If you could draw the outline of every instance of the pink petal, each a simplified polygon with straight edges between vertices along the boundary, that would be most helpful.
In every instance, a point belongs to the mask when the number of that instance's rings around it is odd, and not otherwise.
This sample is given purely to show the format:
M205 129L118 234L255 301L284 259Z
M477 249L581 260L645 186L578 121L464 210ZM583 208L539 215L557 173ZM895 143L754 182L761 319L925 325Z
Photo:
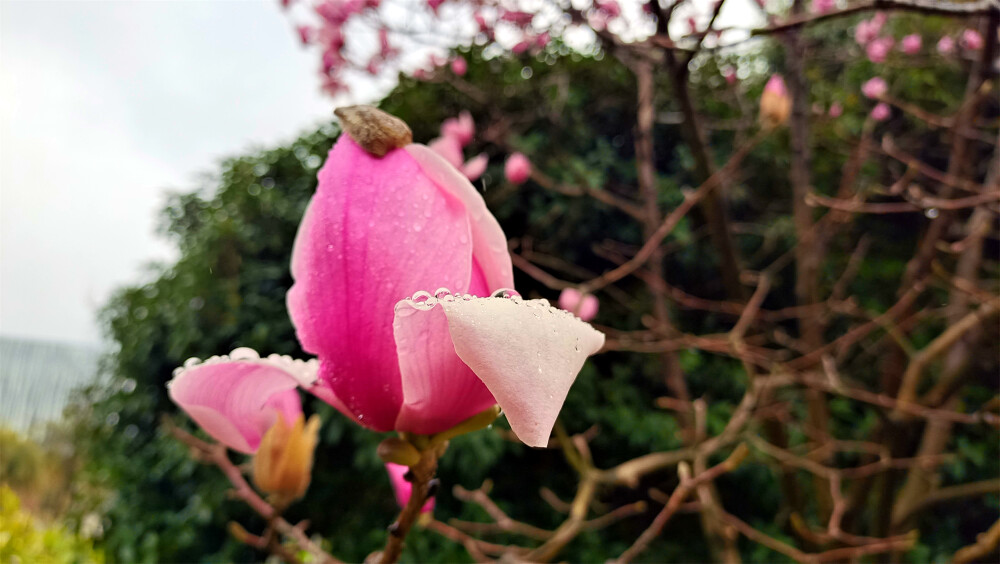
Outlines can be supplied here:
M345 134L337 142L319 175L319 187L308 207L294 244L291 270L296 282L287 295L289 311L304 349L320 357L320 377L328 383L331 391L362 424L378 431L393 430L403 396L392 325L394 304L418 288L448 287L456 291L466 291L473 277L475 227L470 234L470 224L478 221L450 189L425 172L409 150L392 150L379 160L361 149ZM448 168L474 192L467 181L435 155L442 168ZM495 226L501 240L504 234Z
M307 363L273 355L266 359L261 359L251 349L237 349L229 356L213 357L200 364L197 359L189 360L184 367L178 369L168 386L171 399L186 412L212 437L229 447L245 453L255 452L261 438L279 413L289 422L293 422L302 412L297 388L301 383L315 378L316 362Z
M446 283L411 287L411 292L417 288L446 287L459 292L481 292L513 287L513 270L505 236L498 222L488 209L482 197L467 179L428 148L421 145L412 144L405 148L429 179L463 204L468 215L472 238L474 264L473 269L473 281L467 289ZM480 270L486 285L482 287L474 285L477 266Z
M487 167L489 159L485 153L481 153L468 161L462 166L462 172L468 180L473 181L477 180L485 171Z
M389 475L390 482L393 488L398 505L402 508L407 504L410 498L412 490L412 484L404 478L405 475L409 468L403 465L392 463L386 463L386 469ZM421 513L427 513L433 510L435 504L435 500L432 496L421 509Z
M475 135L475 125L471 115L468 111L464 111L456 118L447 119L442 123L441 130L442 137L451 137L457 140L462 147L468 145L473 139Z
M443 310L433 306L425 311L426 306L405 300L396 305L394 329L402 380L404 402L395 426L397 430L425 434L441 432L494 405L496 401L485 386L457 355L449 333L448 321Z
M462 148L459 140L455 137L446 135L435 139L430 142L427 146L455 168L461 168L463 161Z
M551 307L546 300L490 298L459 299L439 302L447 316L451 336L457 353L486 385L505 413L513 431L526 445L539 447L546 445L552 428L570 387L588 356L598 351L604 343L604 335L567 312Z

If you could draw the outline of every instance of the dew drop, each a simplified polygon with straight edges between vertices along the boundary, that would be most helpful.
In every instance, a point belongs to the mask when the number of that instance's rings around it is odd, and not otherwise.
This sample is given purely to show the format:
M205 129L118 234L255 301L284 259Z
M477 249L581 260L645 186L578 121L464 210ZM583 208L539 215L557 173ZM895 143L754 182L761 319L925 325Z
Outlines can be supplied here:
M520 298L521 296L516 290L509 288L503 288L497 290L492 293L490 297L495 298L505 298L509 299L515 297Z
M442 287L437 289L434 293L434 297L440 299L445 299L453 294L445 287Z

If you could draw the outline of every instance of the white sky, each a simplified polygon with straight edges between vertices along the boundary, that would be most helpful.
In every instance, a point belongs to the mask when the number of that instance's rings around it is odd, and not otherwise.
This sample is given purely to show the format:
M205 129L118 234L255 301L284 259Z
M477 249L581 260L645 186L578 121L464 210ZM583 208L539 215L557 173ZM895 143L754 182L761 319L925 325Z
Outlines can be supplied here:
M244 1L0 1L0 335L97 344L102 340L94 315L114 288L143 280L143 264L172 258L172 250L153 234L156 218L167 190L188 191L198 186L197 175L213 171L218 160L256 146L273 146L332 118L333 101L319 93L318 54L300 48L292 21L282 14L277 0ZM735 0L728 4L720 25L746 24L750 0ZM695 4L706 9L711 0L699 0Z
M0 334L92 343L102 340L93 316L115 287L142 279L143 264L173 256L165 243L154 236L155 217L167 189L189 190L197 186L197 174L212 171L217 160L252 146L281 143L331 117L333 103L318 92L317 56L300 48L291 22L281 14L277 0L254 2L56 2L3 0L0 9Z

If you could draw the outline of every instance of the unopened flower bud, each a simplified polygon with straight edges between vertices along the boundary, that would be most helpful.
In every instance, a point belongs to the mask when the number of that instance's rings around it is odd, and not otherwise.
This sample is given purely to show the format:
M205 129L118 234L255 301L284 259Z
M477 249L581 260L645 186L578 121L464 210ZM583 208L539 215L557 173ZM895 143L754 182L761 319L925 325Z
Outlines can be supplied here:
M759 118L762 125L767 128L777 127L785 123L789 117L791 110L791 101L782 76L775 73L768 81L761 96Z
M393 149L403 147L412 143L412 132L407 124L398 118L371 106L360 105L347 107L337 108L334 113L340 120L344 131L363 149L374 156L381 157Z
M264 435L253 461L253 481L260 490L275 497L278 503L288 503L303 496L310 483L314 452L317 441L320 422L318 416L313 415L306 424L304 418L301 414L290 427L282 416L277 417L275 423Z

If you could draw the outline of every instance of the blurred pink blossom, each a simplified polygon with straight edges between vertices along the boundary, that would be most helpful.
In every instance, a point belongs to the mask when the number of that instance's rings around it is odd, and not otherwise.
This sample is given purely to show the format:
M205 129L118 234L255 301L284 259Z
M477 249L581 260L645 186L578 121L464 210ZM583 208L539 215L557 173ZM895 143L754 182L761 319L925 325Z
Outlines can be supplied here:
M523 40L515 44L511 49L512 53L517 54L521 54L528 50L532 46L532 42L527 40Z
M890 107L885 102L880 102L871 110L870 116L873 120L878 121L883 121L889 117L891 112Z
M621 10L617 0L599 0L594 4L598 10L603 12L610 18L618 18L621 14Z
M467 111L462 111L457 118L449 118L444 121L441 126L440 130L442 137L452 137L456 139L461 147L464 147L472 141L475 135L475 125L471 114Z
M737 79L737 74L735 68L731 67L728 67L724 70L723 75L727 83L731 85L735 83Z
M592 294L581 295L581 292L575 288L564 288L559 296L558 303L560 308L573 313L583 321L591 321L596 315L599 308L599 300Z
M477 180L486 170L488 163L488 156L484 153L482 153L464 163L461 168L462 173L471 181Z
M868 98L873 99L877 99L885 95L888 89L888 86L886 82L883 78L877 76L866 81L862 87L862 93Z
M527 180L531 174L532 166L530 161L526 156L519 152L515 152L506 160L504 171L506 179L513 184L521 184Z
M313 35L313 30L311 27L304 25L300 25L296 28L301 42L304 46L310 43Z
M940 54L944 55L948 55L952 53L955 47L955 43L953 39L949 36L943 36L937 44L937 50Z
M963 47L969 50L978 50L982 49L984 43L981 35L976 30L970 29L965 29L963 32L960 40Z
M501 14L500 19L504 21L510 22L516 25L523 27L530 25L535 15L529 12L510 10L506 10Z
M903 52L909 55L913 55L918 53L922 46L922 37L918 34L911 34L904 37L901 41L901 48Z
M451 62L451 69L454 74L458 76L464 76L467 71L467 62L465 58L461 56L456 56Z
M885 36L870 41L866 47L866 54L869 60L874 63L883 63L886 59L888 55L895 43L895 40L891 37Z
M841 116L843 112L843 107L839 102L835 102L831 104L829 110L828 115L833 118L837 118Z
M443 4L445 0L427 0L427 4L435 14L438 14L439 7Z

